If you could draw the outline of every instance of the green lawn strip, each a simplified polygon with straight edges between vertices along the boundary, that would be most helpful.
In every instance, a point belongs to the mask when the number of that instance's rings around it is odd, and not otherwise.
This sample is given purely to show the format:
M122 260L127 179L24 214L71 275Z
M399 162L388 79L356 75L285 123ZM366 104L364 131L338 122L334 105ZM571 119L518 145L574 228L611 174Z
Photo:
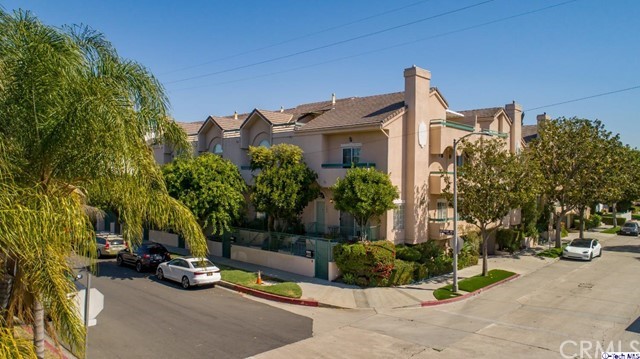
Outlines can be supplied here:
M222 280L239 285L261 291L292 298L300 298L302 294L302 290L298 284L291 282L282 282L270 285L260 285L256 284L257 274L252 272L248 272L236 269L232 269L228 267L219 266L221 269ZM264 280L272 281L272 278L263 277Z
M617 227L610 228L602 231L602 233L611 234L616 234L619 230L620 232L621 227L619 226L615 226Z
M488 272L486 276L479 275L461 280L458 284L459 292L452 292L452 285L448 285L437 289L432 293L437 300L442 300L456 297L465 294L464 292L472 292L490 285L515 275L515 273L503 270L496 269Z

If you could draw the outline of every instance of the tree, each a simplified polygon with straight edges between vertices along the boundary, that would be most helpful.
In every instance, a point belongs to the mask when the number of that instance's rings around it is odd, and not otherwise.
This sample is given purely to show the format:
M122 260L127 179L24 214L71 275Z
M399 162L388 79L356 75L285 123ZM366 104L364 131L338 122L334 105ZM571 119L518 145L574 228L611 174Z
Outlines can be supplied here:
M538 127L538 138L534 140L528 149L528 157L536 163L542 175L541 179L542 191L548 201L556 205L553 216L556 229L556 248L561 248L561 225L565 218L566 214L573 210L579 209L589 205L597 199L598 195L612 189L610 186L601 184L599 179L603 178L601 171L609 165L603 162L607 162L609 154L603 150L606 142L611 141L611 135L604 128L601 122L582 119L574 118L562 118L542 122ZM584 186L590 186L587 194Z
M483 275L486 276L488 272L488 241L490 234L502 225L503 218L508 215L511 209L517 208L528 200L527 196L532 196L530 183L532 183L523 168L522 162L515 155L508 152L504 140L497 139L481 140L473 142L466 141L462 142L462 149L465 160L463 165L459 167L457 184L458 192L458 213L462 219L475 226L479 229L482 237L483 259ZM452 198L451 179L446 175L445 180L446 184L445 193L447 197Z
M350 168L343 179L338 179L332 188L334 205L337 210L348 212L353 216L357 224L360 228L360 240L367 240L367 229L372 219L377 219L389 210L396 208L396 205L392 202L400 196L397 187L392 184L388 174L373 169L357 168Z
M191 210L204 228L210 228L214 234L220 234L230 230L231 223L239 217L244 206L244 193L246 189L246 185L237 167L231 162L217 155L206 153L194 158L179 158L163 167L163 173L169 194L183 203Z
M95 243L89 208L96 205L117 210L123 223L123 236L130 243L141 242L143 223L148 222L160 228L172 228L185 237L194 255L203 257L207 250L204 234L189 209L168 195L160 169L155 162L146 138L151 133L160 141L169 141L179 148L187 148L186 135L167 115L167 99L159 82L141 65L121 58L103 35L85 27L68 27L59 29L44 25L28 12L17 12L12 15L0 10L0 262L14 274L10 300L3 313L0 335L12 333L13 317L34 325L34 350L38 358L44 357L44 311L51 318L50 335L59 335L83 355L85 329L66 295L75 290L68 260L74 253L96 255ZM1 338L1 342L10 342L12 338Z
M270 231L281 231L298 218L308 203L318 197L320 193L316 180L318 175L303 162L303 151L297 146L289 144L278 144L269 148L261 146L248 148L251 161L251 170L260 172L254 176L255 183L252 187L250 197L257 211L266 213L268 217L268 227Z

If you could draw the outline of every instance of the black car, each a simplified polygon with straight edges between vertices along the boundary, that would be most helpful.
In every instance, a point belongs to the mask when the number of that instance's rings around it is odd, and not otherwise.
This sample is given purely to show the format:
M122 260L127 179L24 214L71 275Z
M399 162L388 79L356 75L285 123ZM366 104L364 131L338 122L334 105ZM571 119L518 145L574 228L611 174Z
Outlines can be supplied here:
M628 222L623 225L623 226L617 234L626 235L638 236L640 231L640 226L635 222Z
M158 243L152 242L144 242L139 246L131 250L128 248L120 251L117 256L117 264L121 266L126 264L135 266L136 271L141 272L150 268L155 268L162 262L170 260L170 254L164 246Z

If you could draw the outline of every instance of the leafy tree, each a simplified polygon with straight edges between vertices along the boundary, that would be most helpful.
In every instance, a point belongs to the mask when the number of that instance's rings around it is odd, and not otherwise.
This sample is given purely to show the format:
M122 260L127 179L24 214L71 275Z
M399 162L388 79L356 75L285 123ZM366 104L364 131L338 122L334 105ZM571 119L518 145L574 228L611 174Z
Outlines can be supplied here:
M483 139L474 142L464 141L462 145L465 162L458 170L458 213L462 219L479 228L482 239L483 265L483 275L486 276L488 272L487 258L488 250L488 240L491 233L501 226L503 218L508 215L511 209L520 207L532 193L530 185L531 181L523 167L522 163L516 155L509 153L503 139ZM445 180L446 184L445 193L447 197L452 198L451 179L446 175Z
M222 157L210 153L206 153L194 158L179 158L163 167L163 173L169 194L183 203L191 210L204 228L210 228L214 234L221 234L230 229L230 223L239 217L244 206L244 193L246 186L237 166Z
M154 160L145 136L152 132L159 141L167 140L181 148L187 148L186 135L167 115L167 100L161 85L145 68L134 62L120 58L113 47L101 34L84 27L57 29L43 24L29 13L17 12L12 15L0 10L0 262L13 275L11 295L0 322L0 343L10 343L14 316L34 325L34 352L39 359L44 357L44 310L51 318L50 335L59 335L83 355L85 329L66 295L75 290L68 260L74 253L95 255L95 244L89 205L113 208L120 214L125 239L130 242L142 241L142 223L150 222L161 228L173 228L185 237L194 255L206 255L206 243L200 227L188 208L168 195L161 172Z
M334 205L337 210L344 211L351 214L360 228L360 240L366 240L368 226L372 219L377 219L389 210L397 206L392 202L400 196L397 187L392 184L388 174L373 169L357 168L353 168L348 170L344 178L338 179L332 188L333 192Z
M528 157L536 163L542 175L541 183L545 197L548 201L556 205L554 212L554 221L556 229L556 248L561 248L561 225L567 213L573 210L579 210L588 206L609 191L615 190L609 185L603 184L602 179L610 175L605 170L611 167L607 163L610 159L606 149L609 144L616 141L605 129L601 122L574 118L561 118L541 123L538 128L538 138L534 140L528 150Z
M303 150L297 146L289 144L278 144L270 148L262 147L249 147L249 153L252 171L260 171L254 177L255 184L251 188L250 198L257 211L266 213L268 217L268 230L281 231L298 218L308 203L319 196L320 190L316 180L318 175L303 162Z

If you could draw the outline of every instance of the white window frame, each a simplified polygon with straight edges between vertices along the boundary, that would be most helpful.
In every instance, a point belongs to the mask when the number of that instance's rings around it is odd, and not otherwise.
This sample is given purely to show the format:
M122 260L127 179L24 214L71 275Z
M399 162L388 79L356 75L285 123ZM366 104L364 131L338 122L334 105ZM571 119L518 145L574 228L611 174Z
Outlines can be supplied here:
M362 144L360 143L349 143L345 144L341 144L341 163L344 165L350 165L354 163L360 163L361 156L362 152L361 147L362 149ZM351 162L347 163L343 160L345 160L344 151L346 149L350 150L350 154ZM354 155L354 149L357 149L358 151L357 161L353 161Z

